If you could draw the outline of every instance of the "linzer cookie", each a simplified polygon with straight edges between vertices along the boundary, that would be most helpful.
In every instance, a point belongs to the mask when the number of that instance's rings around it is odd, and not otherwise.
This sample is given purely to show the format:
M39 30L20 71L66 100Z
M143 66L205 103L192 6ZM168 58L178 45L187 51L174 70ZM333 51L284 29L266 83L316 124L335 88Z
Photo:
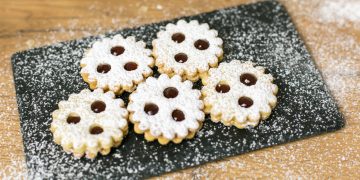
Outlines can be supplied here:
M167 74L163 74L157 79L151 76L143 83L139 84L136 91L130 95L128 109L130 114L129 119L134 125L135 133L144 134L146 140L153 141L157 139L159 143L164 145L170 142L179 143L184 139L188 139L193 138L197 131L201 128L204 118L203 107L203 103L200 99L201 94L199 90L192 89L193 84L189 81L182 82L181 76L175 75L170 79Z
M53 120L50 129L53 134L55 143L61 145L66 152L73 153L75 157L81 157L85 154L87 158L94 158L100 152L103 156L109 153L112 147L116 147L120 145L124 137L128 131L128 126L127 119L128 113L124 106L122 99L114 99L115 95L111 91L104 93L102 89L97 89L92 92L86 89L77 94L72 94L67 101L60 101L58 105L60 108L52 113Z
M131 36L124 39L121 35L115 35L112 39L106 38L94 43L91 49L88 50L85 55L80 64L82 68L81 71L81 75L85 81L89 84L91 89L101 88L105 90L105 91L110 90L120 95L123 91L132 92L135 88L136 85L152 74L152 69L150 68L154 65L154 61L151 56L151 50L145 48L145 43L141 41L136 42L135 38Z
M156 58L155 63L160 73L164 73L172 76L175 74L179 75L184 79L195 81L199 79L210 67L217 67L219 60L221 60L223 53L222 47L223 41L217 36L218 32L213 29L209 29L209 25L205 23L200 25L197 20L190 21L188 24L185 20L180 20L175 24L167 24L165 30L158 32L157 39L153 40L153 56Z
M208 74L201 80L204 85L202 89L202 94L204 98L205 112L211 115L211 120L215 122L221 121L223 124L229 126L234 125L238 128L245 128L248 126L257 126L260 120L264 120L270 116L272 110L276 105L277 100L276 95L279 88L273 83L273 77L269 74L265 74L265 69L260 66L255 67L251 62L242 63L238 60L234 60L229 63L221 63L218 68L213 68L209 70Z

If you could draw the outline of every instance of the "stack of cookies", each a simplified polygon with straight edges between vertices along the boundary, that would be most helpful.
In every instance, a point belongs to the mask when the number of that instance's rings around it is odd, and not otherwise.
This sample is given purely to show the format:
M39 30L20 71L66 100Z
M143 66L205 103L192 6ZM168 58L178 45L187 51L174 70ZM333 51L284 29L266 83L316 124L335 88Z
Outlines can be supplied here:
M277 101L276 94L279 88L273 83L273 78L270 74L266 74L264 68L259 66L255 67L253 63L234 60L229 63L219 63L223 56L223 43L216 30L210 28L208 24L200 24L195 20L188 22L180 20L175 24L169 24L157 34L157 38L152 42L153 50L147 49L144 41L136 41L134 37L123 37L117 34L111 39L106 38L94 43L91 49L87 50L80 63L81 69L81 75L92 91L86 89L77 94L72 94L67 101L59 101L59 108L52 113L53 120L50 129L53 134L55 143L61 145L66 152L73 153L75 157L95 158L99 152L103 155L109 154L112 147L118 147L128 132L128 122L133 123L135 132L143 135L148 142L156 140L164 146L170 142L180 143L185 139L192 139L204 124L205 114L210 114L211 120L229 126L233 125L239 128L258 125L259 121L268 118ZM127 108L121 99L114 96L125 92L131 92ZM202 90L193 89L193 82L202 81L203 85ZM151 77L155 65L161 74L158 78Z

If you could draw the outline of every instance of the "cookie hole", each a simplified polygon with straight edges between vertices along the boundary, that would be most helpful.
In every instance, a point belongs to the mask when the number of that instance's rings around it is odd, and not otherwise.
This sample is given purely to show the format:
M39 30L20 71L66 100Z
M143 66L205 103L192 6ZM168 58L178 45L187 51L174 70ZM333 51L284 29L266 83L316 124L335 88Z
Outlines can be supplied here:
M264 71L265 74L269 74L270 72L266 67Z
M75 124L79 123L81 119L77 114L73 113L71 113L67 118L67 120L66 120L68 124Z
M103 128L99 126L93 126L95 127L91 127L90 130L90 134L97 135L97 134L101 134L103 132Z
M145 113L149 115L154 115L158 113L159 109L157 105L153 103L147 103L146 105L145 103L144 109Z
M164 89L163 94L166 98L173 98L177 97L178 93L178 90L174 87L166 87L168 88Z
M91 106L91 110L96 113L99 113L105 110L106 108L106 104L102 101L96 101L92 103Z
M129 62L125 64L124 67L125 70L130 71L136 70L138 66L135 62Z
M248 86L250 86L256 84L257 80L257 78L253 75L249 73L244 73L246 74L242 74L240 77L240 82Z
M180 62L178 63L183 63L187 61L188 57L186 54L182 53L179 53L174 56L175 61Z
M185 35L181 33L176 33L172 35L172 40L177 43L180 43L184 41L185 39Z
M209 43L208 41L203 39L198 39L200 40L197 40L194 44L195 47L200 50L205 50L209 48Z
M117 56L118 56L124 53L125 49L123 46L114 46L116 47L112 47L110 51L112 55Z
M101 64L97 66L97 72L100 73L104 74L110 71L111 70L111 66L108 64Z
M180 110L177 109L173 111L172 114L172 118L176 121L182 121L186 118L185 117L184 113Z
M238 101L238 103L241 107L245 108L249 108L250 107L253 105L253 100L251 98L243 96L244 97L240 97Z
M222 83L220 83L216 85L215 90L219 93L226 93L230 91L230 86L226 84Z

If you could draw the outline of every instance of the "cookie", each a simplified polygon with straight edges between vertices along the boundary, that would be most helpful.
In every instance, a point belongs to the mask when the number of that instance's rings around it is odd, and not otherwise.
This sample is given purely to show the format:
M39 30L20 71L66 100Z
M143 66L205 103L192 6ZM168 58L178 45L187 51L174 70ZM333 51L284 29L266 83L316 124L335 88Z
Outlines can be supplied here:
M195 89L192 89L193 83L189 81L185 81L183 82L180 76L175 75L170 79L167 74L162 74L158 79L151 77L147 78L145 82L140 84L135 91L130 95L128 107L130 121L134 124L134 131L139 134L144 134L146 141L153 141L157 139L160 144L164 145L170 142L179 143L184 139L191 139L201 127L204 119L203 107L203 103L200 98L201 94L199 90Z
M128 113L124 106L124 102L120 99L115 99L115 95L111 91L104 93L102 89L97 89L92 92L90 90L84 89L78 94L71 94L67 101L60 101L58 105L59 109L55 110L52 114L53 120L50 129L53 134L55 143L61 145L66 152L71 153L76 157L81 157L85 154L87 158L95 158L99 151L103 156L109 153L112 147L116 147L120 145L124 137L128 131L128 125L127 121Z
M202 80L204 86L201 91L202 93L205 106L205 112L211 116L211 120L215 122L222 122L224 125L229 126L233 125L239 128L245 128L248 126L254 126L258 125L259 121L267 119L270 115L272 110L276 105L277 101L276 95L279 88L274 84L272 75L264 73L265 69L260 66L254 67L253 63L249 62L242 63L238 60L234 60L229 63L221 63L218 68L211 68L208 73Z
M131 92L135 89L136 85L152 74L152 68L155 62L151 56L151 50L145 48L146 44L142 41L136 42L135 38L132 36L124 38L120 35L115 35L112 39L106 38L94 43L91 49L86 52L84 58L80 61L81 71L81 76L83 77L84 81L88 83L91 89L101 88L106 91L110 90L116 94L120 94L124 91Z
M181 76L183 79L187 79L192 81L196 81L200 78L202 74L206 73L210 67L217 67L218 63L222 58L223 54L222 46L223 42L221 38L218 37L218 33L215 29L210 29L208 24L199 24L199 22L195 20L188 22L180 20L175 24L167 24L164 30L158 32L157 39L153 40L153 55L155 58L155 63L160 73L164 73L172 76L176 74Z

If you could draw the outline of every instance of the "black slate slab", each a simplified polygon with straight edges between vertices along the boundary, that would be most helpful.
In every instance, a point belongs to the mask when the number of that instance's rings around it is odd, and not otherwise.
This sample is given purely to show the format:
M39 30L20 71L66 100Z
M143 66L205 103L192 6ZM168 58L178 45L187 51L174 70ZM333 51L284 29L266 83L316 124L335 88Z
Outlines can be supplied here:
M339 129L344 126L344 121L321 76L299 36L284 7L276 2L264 2L256 4L244 5L184 18L188 20L195 19L203 23L207 23L219 32L219 36L224 40L224 61L229 61L233 59L250 60L262 66L266 67L275 78L275 82L279 87L278 104L269 119L256 127L243 130L212 123L207 116L204 126L194 139L185 141L179 145L171 144L161 147L157 142L151 143L145 142L143 136L134 134L132 127L124 142L119 148L113 149L109 156L100 156L94 160L82 159L76 159L62 151L61 147L52 142L52 136L49 130L51 119L50 113L57 108L57 103L61 100L67 99L71 93L77 93L86 86L79 74L79 62L83 55L84 50L101 37L89 37L77 40L69 41L16 53L12 58L14 76L27 164L30 177L57 178L74 178L85 177L89 179L96 178L142 178L161 174L167 172L185 168L263 148ZM158 31L165 25L176 20L172 20L164 22L146 25L131 29L124 29L104 35L110 37L119 33L125 36L133 35L146 42L149 48ZM120 97L127 100L128 93ZM196 87L201 89L201 84L197 82Z

